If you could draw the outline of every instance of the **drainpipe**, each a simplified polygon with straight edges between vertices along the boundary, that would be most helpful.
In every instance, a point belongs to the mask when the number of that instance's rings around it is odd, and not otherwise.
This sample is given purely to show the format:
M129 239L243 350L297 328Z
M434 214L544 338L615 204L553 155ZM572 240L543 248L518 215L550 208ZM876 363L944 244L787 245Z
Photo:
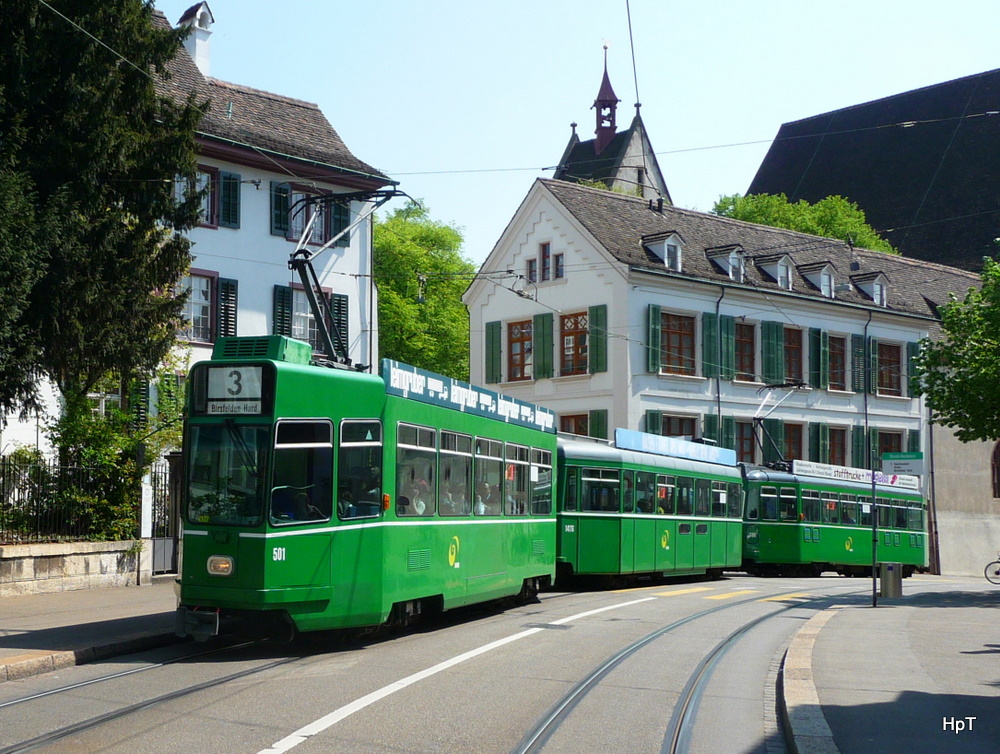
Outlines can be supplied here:
M868 317L863 330L864 345L863 352L866 356L864 370L867 380L863 386L864 390L864 419L865 435L864 440L867 446L868 463L871 477L872 552L872 607L877 607L877 597L878 563L877 554L878 532L878 512L876 482L874 462L875 456L870 434L869 407L869 400L870 388L876 384L877 375L872 372L873 355L870 351L869 328L872 318L872 312L869 308Z
M721 382L722 378L722 354L723 352L720 309L721 309L721 302L725 295L726 289L725 285L720 285L720 295L715 304L715 311L717 326L717 356L716 395L717 428L718 434L717 441L717 445L721 446L722 432Z

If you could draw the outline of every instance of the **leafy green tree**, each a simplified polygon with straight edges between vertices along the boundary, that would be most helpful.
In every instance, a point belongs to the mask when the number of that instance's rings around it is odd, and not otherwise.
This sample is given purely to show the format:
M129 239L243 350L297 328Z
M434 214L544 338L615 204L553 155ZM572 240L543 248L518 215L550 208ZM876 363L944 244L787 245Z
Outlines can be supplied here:
M409 202L375 224L374 236L373 273L379 292L379 343L382 356L463 380L469 378L469 325L467 312L461 297L475 273L475 266L461 255L462 235L458 228L430 219L428 209L414 202Z
M840 196L830 196L813 204L803 200L793 203L789 202L786 195L755 194L744 196L735 194L721 197L712 208L712 213L720 216L847 241L857 247L890 253L899 253L868 224L864 213L856 204Z
M157 93L156 82L177 50L185 32L154 26L150 0L52 0L47 3L0 0L4 29L0 49L0 134L14 169L24 178L36 222L58 227L58 233L37 242L30 262L38 278L31 286L19 324L34 334L38 373L49 377L61 391L67 415L89 410L84 396L109 375L151 374L174 345L182 301L173 295L175 286L190 264L189 241L177 232L192 226L197 218L197 196L179 203L175 197L176 177L193 177L195 169L194 131L202 110L191 98L179 104ZM0 237L0 260L22 252L20 245ZM8 349L0 341L0 360Z
M956 437L965 442L976 440L993 441L1000 439L1000 347L1000 262L987 258L982 273L982 287L970 289L962 301L955 299L940 309L942 337L925 341L917 361L918 381L932 411L934 422L954 429Z

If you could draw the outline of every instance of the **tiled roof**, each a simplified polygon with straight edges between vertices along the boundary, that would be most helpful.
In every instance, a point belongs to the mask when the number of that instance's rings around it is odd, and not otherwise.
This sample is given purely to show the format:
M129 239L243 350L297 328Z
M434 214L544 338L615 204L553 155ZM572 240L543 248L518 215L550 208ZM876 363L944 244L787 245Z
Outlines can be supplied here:
M195 91L199 100L210 99L211 104L198 129L200 133L295 159L311 161L372 177L382 185L390 182L388 177L352 154L316 104L204 77L182 46L168 68L169 78L159 83L161 93L181 101L190 92ZM162 27L169 28L169 23L160 11L155 11L153 21Z
M859 204L871 225L907 256L971 269L981 269L983 257L995 255L1000 215L996 176L1000 174L1000 68L782 125L747 193L785 193L790 200L815 202L829 195L839 195Z
M874 307L870 298L856 288L836 292L836 301L922 316L937 316L936 307L947 302L953 293L961 298L969 289L980 284L979 276L965 270L884 253L852 248L842 241L725 218L666 205L659 211L644 200L562 181L539 179L541 183L566 210L615 258L639 271L647 270L677 277L736 285L708 257L706 250L738 245L745 253L745 285L762 291L785 293L771 277L757 267L756 260L773 260L777 254L787 254L795 266L792 270L793 294L822 298L818 289L802 276L801 269L828 262L834 266L837 283L849 283L850 276L884 272L890 282L887 307ZM667 270L662 261L642 245L668 232L677 232L684 240L681 273Z

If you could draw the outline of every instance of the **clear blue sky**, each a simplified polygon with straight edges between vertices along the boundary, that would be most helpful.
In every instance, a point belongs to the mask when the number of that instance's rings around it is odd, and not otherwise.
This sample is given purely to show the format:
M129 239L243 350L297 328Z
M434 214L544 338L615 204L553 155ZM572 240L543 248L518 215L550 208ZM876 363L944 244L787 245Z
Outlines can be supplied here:
M217 78L317 103L354 154L400 182L399 188L426 203L434 218L463 228L466 256L478 265L486 258L536 176L550 177L576 121L581 138L593 138L593 102L601 81L604 44L608 44L609 76L620 100L618 124L628 126L636 99L626 0L505 0L487 3L464 0L283 0L209 0L216 20L211 43L211 75ZM708 212L719 195L745 192L781 123L999 67L1000 3L996 0L841 0L837 2L631 0L630 7L641 112L675 205ZM193 0L157 0L156 5L174 25Z

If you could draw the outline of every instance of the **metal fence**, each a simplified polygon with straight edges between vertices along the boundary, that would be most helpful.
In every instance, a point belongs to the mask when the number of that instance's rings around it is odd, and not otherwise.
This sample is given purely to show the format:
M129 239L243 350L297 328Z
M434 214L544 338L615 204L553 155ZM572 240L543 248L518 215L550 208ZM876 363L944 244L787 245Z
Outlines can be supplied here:
M104 492L107 485L106 477L91 468L60 466L56 463L31 461L0 456L0 545L89 540L102 537L109 514L124 522L135 520L136 528L126 523L126 536L137 536L140 504L140 488L135 489L134 497L109 509Z

